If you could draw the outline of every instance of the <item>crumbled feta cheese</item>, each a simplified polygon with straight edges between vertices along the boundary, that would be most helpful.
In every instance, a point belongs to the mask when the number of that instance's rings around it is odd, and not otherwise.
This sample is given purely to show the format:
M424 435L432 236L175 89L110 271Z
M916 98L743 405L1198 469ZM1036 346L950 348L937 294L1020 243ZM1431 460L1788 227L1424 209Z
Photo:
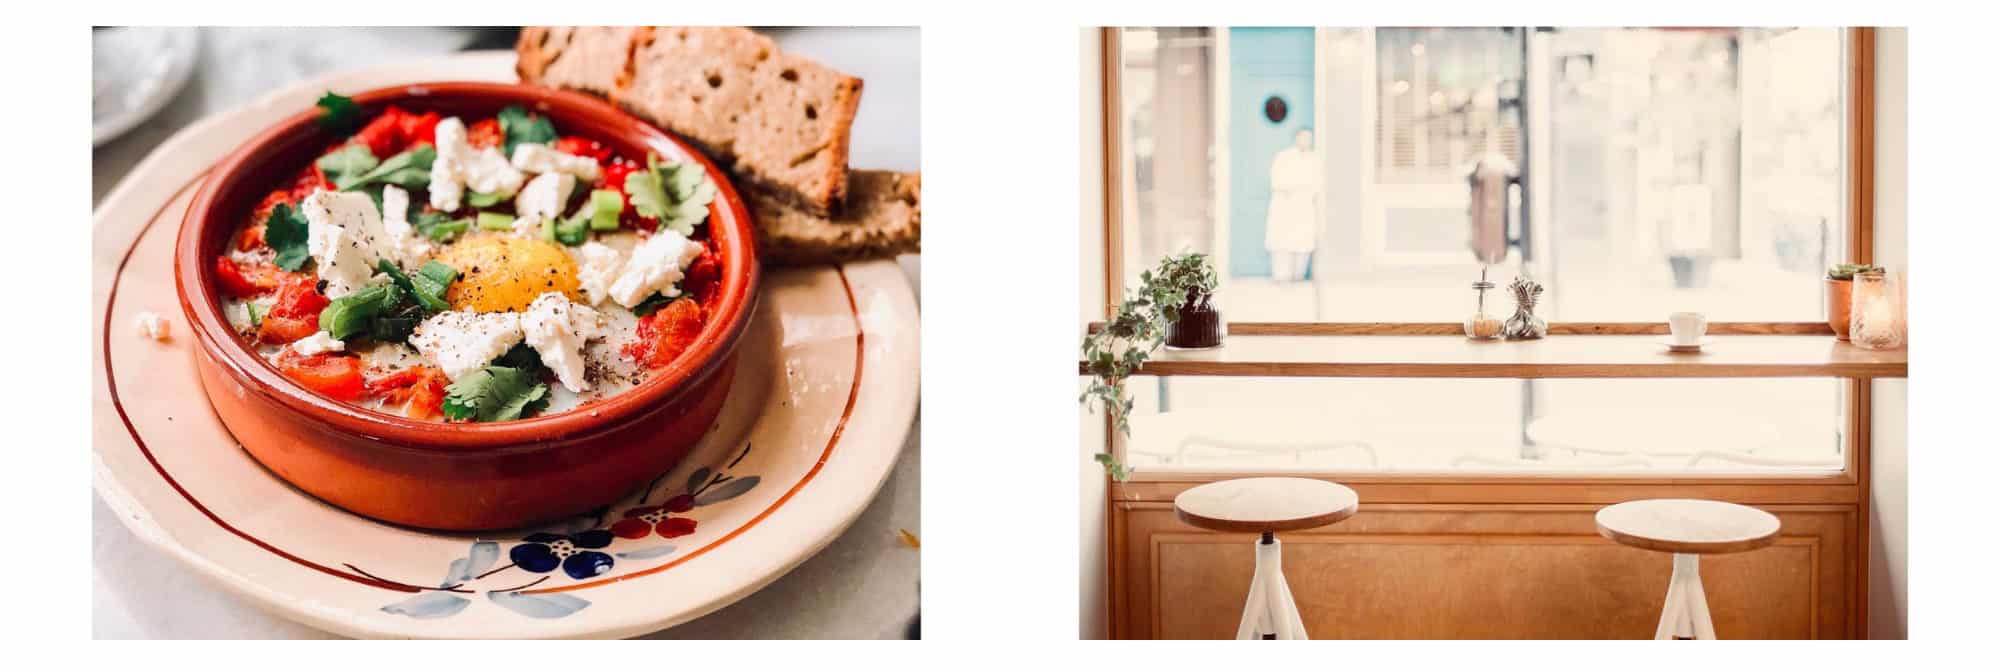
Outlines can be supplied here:
M548 367L565 387L574 392L588 391L589 385L584 376L585 363L582 354L585 340L599 335L598 314L587 306L570 302L561 292L547 292L540 295L520 316L525 342L537 351L544 366Z
M576 185L576 177L565 173L545 173L532 179L521 190L514 203L517 217L513 227L516 233L539 234L543 221L558 218L562 213Z
M521 187L525 176L511 165L497 147L474 149L467 143L465 124L457 117L448 117L438 123L432 140L438 153L433 163L429 187L432 206L449 213L459 208L464 191L468 189L478 193L511 195Z
M378 260L390 254L383 251L388 242L381 217L371 198L361 192L335 192L322 190L309 195L300 206L308 224L308 250L316 263L320 279L326 282L325 294L331 298L344 296L364 287L369 283Z
M290 346L293 351L301 355L310 356L320 354L345 351L345 346L343 341L333 338L325 331L321 330L312 335L293 342Z
M513 167L522 171L546 174L551 173L561 173L570 175L585 182L594 181L599 177L599 166L596 160L586 157L565 153L543 144L523 143L516 146L510 163Z
M608 291L612 300L627 308L635 307L656 291L670 298L681 294L676 284L683 278L686 267L704 252L700 245L673 231L662 229L641 243L634 250Z
M574 252L579 269L580 290L590 306L600 305L610 294L610 288L620 270L626 263L626 254L615 248L596 241L589 241Z
M167 341L171 338L170 322L159 314L149 311L141 311L136 318L136 325L139 332L144 336L156 341Z
M418 325L407 341L431 364L439 368L454 380L468 373L484 367L524 339L519 314L510 312L479 314L465 311L446 311L433 316Z
M406 266L414 266L430 252L430 244L416 233L408 218L410 198L406 191L394 185L385 185L382 194L382 222L386 243L395 252L397 262Z

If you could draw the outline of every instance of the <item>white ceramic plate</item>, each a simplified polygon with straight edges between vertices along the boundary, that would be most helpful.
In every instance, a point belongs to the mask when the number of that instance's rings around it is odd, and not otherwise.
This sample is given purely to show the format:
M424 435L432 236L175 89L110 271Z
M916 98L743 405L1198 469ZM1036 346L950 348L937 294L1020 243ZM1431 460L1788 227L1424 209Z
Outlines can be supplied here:
M913 420L918 395L919 317L908 282L895 262L881 261L818 269L768 271L762 303L740 347L738 377L716 427L682 466L603 513L533 530L487 534L431 533L377 523L323 504L269 474L235 444L194 386L193 345L173 287L171 250L179 222L208 166L265 126L312 103L323 90L349 91L423 80L512 80L511 54L475 54L335 75L286 89L245 108L200 122L165 142L106 199L93 220L93 444L95 487L111 510L139 537L228 588L280 614L329 631L360 637L618 637L657 631L722 607L768 584L828 544L865 508L886 477ZM672 515L694 521L693 533L669 537L659 531L592 549L614 557L612 570L587 579L571 579L559 569L544 577L510 566L510 556L534 531L568 534L603 528L687 493L696 505ZM132 322L142 310L167 316L175 337L163 343L139 337Z

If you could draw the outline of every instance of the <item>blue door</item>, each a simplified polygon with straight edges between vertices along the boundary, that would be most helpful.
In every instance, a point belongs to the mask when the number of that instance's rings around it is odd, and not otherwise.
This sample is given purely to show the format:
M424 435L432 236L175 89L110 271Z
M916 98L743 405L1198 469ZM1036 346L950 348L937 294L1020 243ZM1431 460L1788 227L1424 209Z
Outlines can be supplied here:
M1314 118L1314 30L1310 28L1231 28L1229 43L1230 110L1228 131L1230 170L1230 272L1232 276L1270 277L1272 264L1264 243L1267 211L1270 198L1269 166L1278 152L1292 144L1297 130L1310 128ZM1283 119L1273 122L1267 112L1273 98L1283 103Z

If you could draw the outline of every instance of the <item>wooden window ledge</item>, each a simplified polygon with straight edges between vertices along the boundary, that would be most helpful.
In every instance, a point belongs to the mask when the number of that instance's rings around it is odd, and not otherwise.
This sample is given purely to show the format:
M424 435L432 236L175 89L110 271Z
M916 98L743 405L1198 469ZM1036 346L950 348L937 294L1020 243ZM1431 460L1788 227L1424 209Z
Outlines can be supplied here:
M1669 352L1660 335L1555 335L1531 341L1477 341L1450 335L1230 335L1221 349L1200 351L1161 350L1135 374L1161 376L1394 377L1422 378L1823 377L1864 378L1907 377L1907 351L1868 351L1826 335L1712 335L1703 351L1692 353Z

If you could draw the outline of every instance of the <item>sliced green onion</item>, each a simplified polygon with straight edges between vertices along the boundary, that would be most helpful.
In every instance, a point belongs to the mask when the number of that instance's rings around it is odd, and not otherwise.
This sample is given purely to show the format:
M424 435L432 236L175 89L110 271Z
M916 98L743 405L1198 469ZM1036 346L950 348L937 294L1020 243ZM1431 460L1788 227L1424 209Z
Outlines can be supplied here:
M447 285L454 281L460 275L458 271L449 265L432 259L419 269L418 274L438 283Z
M580 246L587 240L591 223L580 216L570 220L555 223L552 230L552 240L568 246Z
M421 275L413 279L386 258L378 262L378 270L388 275L395 284L411 293L424 310L435 312L448 309L448 305L441 297L446 285L437 285Z
M504 194L499 192L489 193L471 192L467 194L466 203L475 208L484 208L491 207L496 205L505 199Z
M514 216L502 213L488 212L480 212L477 217L478 228L489 230L510 230L515 220Z
M439 242L447 242L469 230L471 223L467 220L460 219L435 223L428 228L426 234L431 240Z
M594 230L605 231L618 229L619 218L623 211L623 199L619 192L607 188L592 191L590 202L592 211L589 227Z
M268 305L255 302L246 302L245 308L248 319L252 327L260 327L263 319L269 309Z

